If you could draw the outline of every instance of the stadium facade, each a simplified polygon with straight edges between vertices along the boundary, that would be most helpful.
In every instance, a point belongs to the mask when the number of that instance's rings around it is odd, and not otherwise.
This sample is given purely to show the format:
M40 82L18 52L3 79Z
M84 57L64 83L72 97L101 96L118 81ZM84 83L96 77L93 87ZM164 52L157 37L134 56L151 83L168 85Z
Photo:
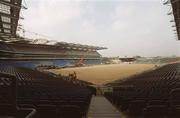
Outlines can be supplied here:
M176 30L175 30L179 41L180 39L180 0L171 0L170 3L171 1L173 16L174 14L174 21L176 26Z
M173 23L173 25L172 25L174 33L177 38L178 42L180 39L180 0L165 0L164 5L171 6L170 11L168 14L169 15L173 15L173 19L172 19L169 21Z

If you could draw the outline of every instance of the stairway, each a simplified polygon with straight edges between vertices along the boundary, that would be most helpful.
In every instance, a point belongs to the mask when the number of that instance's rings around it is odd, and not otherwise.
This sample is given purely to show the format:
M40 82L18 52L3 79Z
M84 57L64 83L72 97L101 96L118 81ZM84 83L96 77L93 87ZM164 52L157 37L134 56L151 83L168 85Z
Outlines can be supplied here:
M103 96L93 96L91 100L90 107L88 113L88 117L86 118L120 118L120 116L121 116L119 111Z

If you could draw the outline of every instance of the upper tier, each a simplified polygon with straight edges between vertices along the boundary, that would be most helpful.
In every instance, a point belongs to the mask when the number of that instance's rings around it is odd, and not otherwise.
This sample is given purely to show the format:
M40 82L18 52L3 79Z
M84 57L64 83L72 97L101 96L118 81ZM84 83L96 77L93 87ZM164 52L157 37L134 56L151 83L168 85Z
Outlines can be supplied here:
M96 51L102 49L104 49L103 48L91 46L79 45L79 48L76 44L76 46L69 46L73 44L67 44L69 43L63 45L63 44L54 45L38 44L20 43L9 43L1 42L0 45L0 50L2 57L12 57L19 58L17 57L24 58L61 58L99 58L100 56L100 54Z

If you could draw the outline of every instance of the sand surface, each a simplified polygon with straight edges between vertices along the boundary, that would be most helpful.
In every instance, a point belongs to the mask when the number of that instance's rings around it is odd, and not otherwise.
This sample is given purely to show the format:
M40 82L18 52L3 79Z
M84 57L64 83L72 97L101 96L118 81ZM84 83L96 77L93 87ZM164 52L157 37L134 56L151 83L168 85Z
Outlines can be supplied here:
M48 71L55 73L56 74L62 73L60 74L64 75L68 75L69 73L73 73L74 70L77 74L78 79L79 79L91 82L95 84L100 84L98 85L105 83L115 80L119 79L123 79L129 76L131 76L135 74L140 73L146 70L153 69L155 65L153 64L113 64L109 65L97 65L85 67L68 68L62 69L52 69Z

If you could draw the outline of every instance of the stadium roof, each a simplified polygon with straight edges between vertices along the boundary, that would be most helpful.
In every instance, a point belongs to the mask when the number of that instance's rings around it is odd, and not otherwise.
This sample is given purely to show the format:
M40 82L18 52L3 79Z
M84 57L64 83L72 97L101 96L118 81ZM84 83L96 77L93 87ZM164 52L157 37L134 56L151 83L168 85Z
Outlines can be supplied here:
M20 12L22 0L0 0L0 40L11 40L15 39L16 35L17 25L18 27L18 21L20 17Z
M180 39L180 0L171 0L172 9L173 11L174 19L176 26L177 33L178 39L179 41Z
M64 49L68 49L79 50L99 50L108 49L105 47L94 46L86 45L72 43L62 42L58 42L52 41L54 42L56 43L52 44L54 43L50 44L52 43L48 43L51 42L51 41L47 42L47 43L41 42L37 43L37 40L39 39L32 40L28 39L26 40L21 39L17 40L9 41L9 43L19 44L34 45L44 46L55 47L60 47Z

